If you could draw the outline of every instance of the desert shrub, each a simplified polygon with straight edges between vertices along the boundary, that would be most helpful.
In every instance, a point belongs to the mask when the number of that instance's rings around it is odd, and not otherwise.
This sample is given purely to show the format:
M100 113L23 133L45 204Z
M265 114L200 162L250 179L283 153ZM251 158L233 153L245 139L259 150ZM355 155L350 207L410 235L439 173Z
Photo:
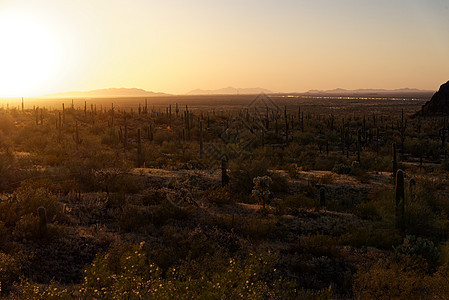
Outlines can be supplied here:
M308 197L307 195L303 193L287 196L283 202L283 205L287 208L291 208L295 209L300 208L313 208L318 207L319 203L318 204L319 201L315 198Z
M408 202L405 212L405 232L408 234L434 238L444 236L445 231L447 234L448 230L447 223L442 229L440 226L439 219L444 217L433 211L429 205L425 201L421 202L422 199L416 199L418 200Z
M21 239L29 240L33 240L38 239L43 237L42 233L39 226L39 217L34 215L30 213L22 216L16 224L13 232L13 236L18 240L23 240Z
M378 155L375 153L368 153L362 152L361 159L361 167L366 170L373 171L391 171L391 157L387 155L385 156Z
M323 185L325 185L333 182L334 180L334 175L331 173L327 174L325 174L319 177L318 182L318 184Z
M449 225L444 215L441 212L433 210L429 202L435 201L431 191L420 187L413 198L406 192L405 227L405 234L414 235L436 239L443 238L446 233L449 232ZM370 214L375 217L381 216L382 220L393 224L395 217L395 196L393 188L390 189L378 190L371 193L368 197L373 204L361 204L356 207L356 213L363 214L362 209L367 209L371 210ZM377 213L373 212L377 209Z
M84 282L72 290L52 285L48 287L34 285L29 283L22 286L18 295L24 298L41 299L51 297L67 297L110 299L121 298L125 295L131 298L145 298L157 295L158 299L180 298L187 299L216 299L221 298L232 299L241 297L247 299L275 298L332 299L332 290L328 289L320 291L307 291L296 288L297 284L284 278L276 270L277 255L270 253L253 253L237 259L229 258L222 260L224 265L217 266L217 259L212 259L215 263L214 267L197 269L195 274L185 265L171 268L164 273L159 267L150 261L140 245L124 250L112 257L109 253L97 255L92 265L86 269Z
M118 169L102 171L97 171L94 169L90 169L82 173L82 186L83 190L96 191L100 188L101 191L116 193L124 193L135 194L143 188L143 178L136 176L127 173L128 169L124 168Z
M432 276L428 276L425 280L427 284L430 291L429 294L434 295L435 295L435 298L439 298L444 299L449 298L449 287L448 283L449 277L449 265L447 264L443 264Z
M105 131L105 127L100 125L99 125L96 124L91 126L90 131L93 135L99 135L104 133Z
M299 132L301 133L297 133L297 138L299 142L299 144L304 145L308 145L315 142L315 137L314 133L308 132Z
M374 226L373 228L367 228L360 226L351 226L344 235L340 238L342 243L350 245L354 247L376 247L376 248L388 250L397 245L401 242L401 237L399 233L395 228L389 227Z
M270 187L271 191L276 195L283 194L288 192L288 182L287 177L283 174L276 172L271 172L270 176L272 181Z
M271 219L251 218L249 217L242 220L242 225L240 226L240 230L243 235L249 239L254 240L261 240L265 239L269 237L275 238L279 238L283 236L285 232L285 228L279 225L275 219Z
M394 248L395 255L397 258L399 254L412 256L419 256L426 260L430 268L434 268L438 265L440 257L440 253L437 248L432 241L419 237L409 235L404 238L403 243Z
M136 176L125 174L120 175L122 176L116 176L112 182L111 181L109 187L111 192L122 192L127 193L134 194L138 192L142 189L143 185L142 178L140 178Z
M143 196L141 200L143 205L158 205L166 201L167 201L167 199L166 190L162 189L151 189L143 191Z
M146 143L142 145L142 153L144 160L146 166L150 166L155 167L161 166L165 164L165 155L159 151L159 147L158 146L151 143Z
M231 171L230 175L231 189L237 193L251 193L253 185L253 178L261 176L268 175L268 164L264 161L253 159L245 159L241 158L236 160L231 161L230 166Z
M299 174L298 173L298 169L296 164L289 164L283 167L283 168L287 173L290 178L293 179L297 178Z
M361 218L365 220L375 220L379 221L382 217L378 210L376 206L377 203L373 201L366 201L356 205L355 208L354 213Z
M48 220L54 220L62 222L67 221L67 219L63 212L62 205L58 200L56 196L51 193L48 189L44 188L34 188L26 183L24 183L16 192L17 197L17 201L16 205L19 212L19 217L28 214L36 214L38 207L43 206L46 210Z
M318 234L301 237L299 244L300 252L314 256L320 257L324 256L329 257L336 257L340 255L340 250L338 249L339 243L339 239L333 236L320 234Z
M121 255L119 272L114 276L104 276L112 273L105 265L108 259L97 258L92 267L88 269L85 283L82 284L86 289L86 295L103 298L112 295L122 295L124 292L143 296L156 293L160 298L171 297L192 298L203 297L207 298L224 297L232 298L238 295L246 296L262 295L270 292L263 278L273 271L273 265L275 261L270 254L264 256L260 255L249 256L244 268L240 261L230 260L224 272L217 273L213 271L201 270L202 276L191 278L185 270L172 268L162 277L161 270L155 265L147 261L146 254L135 248Z
M110 128L106 133L102 135L101 140L101 144L107 145L110 146L118 145L120 142L120 140L118 136L113 128Z
M168 130L158 130L153 133L153 142L159 145L164 143L162 142L166 142L175 141L177 138L173 132Z
M155 207L151 208L151 211L153 215L153 224L160 226L167 223L170 219L177 220L183 220L187 219L192 212L191 208L187 207L180 207L176 205L171 203L168 200Z
M314 168L318 170L322 170L331 171L333 168L337 159L336 157L331 156L327 157L317 156L316 157Z
M5 242L9 235L8 229L5 227L5 223L2 221L0 221L0 249L2 245L4 245Z
M170 154L176 154L179 150L179 143L174 141L166 141L164 140L161 145L160 147L160 151L161 153Z
M252 196L256 199L265 207L265 205L270 203L272 197L272 193L270 190L270 186L272 182L272 179L268 176L264 176L262 177L254 177L253 182L254 186L252 190Z
M65 232L63 228L57 225L53 224L47 224L46 231L41 231L39 224L40 222L39 217L33 214L27 214L22 216L16 224L13 230L12 235L15 239L20 241L25 240L36 240L52 238L59 236L64 236Z
M28 174L22 170L17 169L16 160L13 154L8 151L4 153L0 153L0 191L12 191L18 184L16 183L21 181L20 180Z
M13 130L14 126L14 121L12 117L8 114L4 112L1 112L0 115L0 131L2 131L4 133L9 133Z
M140 206L129 204L127 203L121 207L121 212L117 216L117 222L121 229L128 232L146 232L150 224L152 224L153 218L152 214L147 207Z
M235 197L233 197L228 187L219 187L217 188L211 188L206 191L205 190L204 196L208 202L220 205L225 204L233 204L235 201Z
M7 226L14 226L20 217L19 213L17 209L17 204L11 201L16 201L16 198L14 193L13 195L9 196L11 199L4 200L0 201L0 220Z
M20 267L19 263L15 260L13 256L7 254L0 251L0 296L1 296L7 293L11 290L13 283L18 281L20 276Z
M353 291L357 299L424 299L429 298L429 291L423 278L425 277L425 264L421 261L417 261L408 257L402 257L400 262L393 262L389 260L381 260L370 267L366 269L362 268L354 276Z
M350 165L338 163L333 167L332 172L339 174L350 174L352 171L352 169Z

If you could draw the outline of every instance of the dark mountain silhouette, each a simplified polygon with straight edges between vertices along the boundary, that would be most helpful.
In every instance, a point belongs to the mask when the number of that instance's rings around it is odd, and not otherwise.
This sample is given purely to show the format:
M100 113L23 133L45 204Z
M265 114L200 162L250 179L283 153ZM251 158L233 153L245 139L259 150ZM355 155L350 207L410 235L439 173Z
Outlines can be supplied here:
M241 88L227 87L225 88L218 89L212 90L208 90L196 89L191 91L186 94L189 95L227 95L246 94L257 94L264 93L269 94L274 92L263 88Z
M99 89L88 91L74 91L68 92L58 93L47 95L44 97L59 98L98 98L121 97L141 97L160 96L169 95L169 94L147 91L142 89L134 88L109 88L105 89Z
M414 115L419 117L419 115L426 116L432 116L445 115L443 116L449 115L449 81L440 86L439 90L434 94L430 100L423 105L421 110Z

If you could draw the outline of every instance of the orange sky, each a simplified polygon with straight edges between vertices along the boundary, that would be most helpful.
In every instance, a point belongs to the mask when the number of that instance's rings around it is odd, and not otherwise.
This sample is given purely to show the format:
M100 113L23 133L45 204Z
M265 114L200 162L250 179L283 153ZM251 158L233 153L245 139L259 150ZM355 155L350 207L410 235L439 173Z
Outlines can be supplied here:
M182 94L196 88L213 89L229 86L240 87L261 87L280 92L305 91L310 89L357 88L384 88L389 89L406 87L436 90L440 84L449 80L449 2L444 0L382 0L374 1L360 0L270 1L264 0L192 1L110 0L86 0L70 1L60 0L20 1L0 0L0 97L37 96L50 93L113 87L135 87L153 91Z

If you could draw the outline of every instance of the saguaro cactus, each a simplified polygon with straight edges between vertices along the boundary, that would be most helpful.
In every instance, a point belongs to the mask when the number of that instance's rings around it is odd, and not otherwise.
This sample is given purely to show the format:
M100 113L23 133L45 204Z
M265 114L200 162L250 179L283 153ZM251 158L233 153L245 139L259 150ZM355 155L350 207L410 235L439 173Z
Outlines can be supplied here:
M404 180L404 175L403 171L399 169L398 171L397 169L396 179L395 204L396 212L395 210L396 218L396 223L398 228L402 231L404 230L405 212L405 201Z
M73 141L74 139L76 146L76 148L77 150L80 144L81 146L82 140L81 138L80 140L78 127L78 122L76 120L75 129L75 133L73 137Z
M289 128L287 112L286 106L285 105L284 112L284 117L285 127L285 131L286 145L290 144L289 143Z
M409 182L410 196L411 199L414 199L416 186L416 180L413 178L411 178Z
M62 105L62 121L64 127L65 121L65 107L63 102Z
M141 138L141 130L139 127L137 130L137 159L138 167L142 167L141 166L143 163L142 149Z
M43 206L39 206L37 211L39 219L39 233L41 236L46 234L47 230L47 217L46 210Z
M357 160L360 164L361 148L361 137L362 131L359 129L357 132L357 141L356 145L357 149Z
M394 178L396 178L396 174L398 169L397 156L397 152L396 143L392 143L393 160L392 161L393 167L392 174Z
M150 142L153 141L153 127L151 123L147 128L148 134L148 139Z
M200 124L200 142L199 140L200 148L200 158L204 157L203 156L203 122L201 119Z
M128 130L126 117L125 116L124 125L124 132L123 143L124 151L126 152L128 145L127 146L128 140Z
M323 188L322 186L319 191L320 195L320 205L321 207L325 207L326 205L325 190L324 186Z

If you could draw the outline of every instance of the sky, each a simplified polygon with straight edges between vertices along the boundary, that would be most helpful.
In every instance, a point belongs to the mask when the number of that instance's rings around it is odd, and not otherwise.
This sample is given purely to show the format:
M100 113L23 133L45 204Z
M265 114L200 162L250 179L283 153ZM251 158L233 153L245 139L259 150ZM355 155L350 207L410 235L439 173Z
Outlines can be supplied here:
M276 0L167 0L163 1L143 0L28 0L0 0L0 97L37 96L52 93L115 87L134 87L152 91L182 94L194 89L215 89L231 86L239 88L260 87L279 92L300 92L312 89L402 88L406 87L434 90L449 79L449 0Z

